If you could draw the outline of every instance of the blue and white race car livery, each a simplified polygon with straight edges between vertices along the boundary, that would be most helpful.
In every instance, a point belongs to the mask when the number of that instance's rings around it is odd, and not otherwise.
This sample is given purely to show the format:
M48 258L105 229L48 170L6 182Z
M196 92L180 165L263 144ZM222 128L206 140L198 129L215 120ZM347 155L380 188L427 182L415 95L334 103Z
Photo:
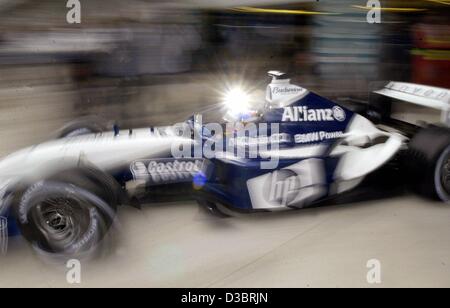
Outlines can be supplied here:
M266 90L266 97L252 105L246 91L231 89L224 102L173 126L144 128L131 130L97 131L88 125L76 125L59 138L13 153L0 161L0 216L8 217L11 224L14 220L21 233L39 252L62 255L82 254L97 249L116 219L115 214L117 206L124 204L139 204L170 199L175 196L191 197L211 213L221 216L231 216L238 213L284 210L336 203L339 197L347 196L368 183L394 181L395 185L407 184L417 192L447 202L450 198L450 136L446 114L449 107L450 91L438 88L391 82L383 89L376 92L384 98L383 104L370 102L358 111L336 103L292 83L285 73L270 71L272 80ZM443 114L441 123L421 127L391 118L388 110L393 98L439 110ZM209 116L221 121L208 121Z

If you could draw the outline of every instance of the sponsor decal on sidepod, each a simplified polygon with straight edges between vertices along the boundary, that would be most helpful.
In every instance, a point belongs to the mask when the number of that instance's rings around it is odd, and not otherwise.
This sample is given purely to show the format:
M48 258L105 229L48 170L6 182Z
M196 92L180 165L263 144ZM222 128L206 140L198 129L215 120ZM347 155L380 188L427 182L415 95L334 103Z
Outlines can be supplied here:
M200 172L203 172L205 168L205 159L162 159L160 160L156 160L136 161L131 164L130 168L135 180L145 180L150 184L173 183L183 182L192 180L194 176Z
M292 106L290 107L284 107L282 118L282 122L309 122L332 121L338 121L340 122L345 121L346 117L345 111L339 106L334 106L333 108L317 109L310 109L306 106Z
M336 139L342 137L344 133L341 131L328 132L324 131L317 131L319 132L314 132L302 134L298 134L294 136L295 143L300 144L314 142Z

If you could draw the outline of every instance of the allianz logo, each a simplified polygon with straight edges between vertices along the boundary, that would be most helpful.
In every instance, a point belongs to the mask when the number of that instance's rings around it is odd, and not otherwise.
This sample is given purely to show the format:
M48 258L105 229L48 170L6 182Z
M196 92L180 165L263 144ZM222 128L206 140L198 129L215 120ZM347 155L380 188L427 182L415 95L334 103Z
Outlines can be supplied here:
M309 122L332 121L337 121L341 122L346 120L346 114L342 107L336 106L332 107L334 108L318 109L310 109L306 106L293 106L289 107L284 107L282 118L282 122Z

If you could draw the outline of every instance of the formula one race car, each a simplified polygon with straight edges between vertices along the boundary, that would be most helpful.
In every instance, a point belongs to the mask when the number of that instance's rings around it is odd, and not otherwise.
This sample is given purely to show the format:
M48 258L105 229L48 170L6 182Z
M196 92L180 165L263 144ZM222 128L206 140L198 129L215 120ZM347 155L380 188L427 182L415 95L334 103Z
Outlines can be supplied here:
M207 211L220 216L254 212L302 208L340 202L339 198L350 196L351 200L362 194L351 194L369 183L374 191L376 183L392 183L395 187L407 182L417 193L446 202L450 200L450 131L447 127L450 91L439 88L394 82L375 92L378 98L354 108L345 107L291 83L285 73L270 71L272 80L266 91L266 97L255 104L251 94L240 88L232 88L224 94L223 101L203 113L194 115L184 122L170 126L102 132L101 126L84 122L66 127L60 138L30 147L13 154L0 161L0 215L14 219L21 233L39 252L57 255L78 255L95 250L113 224L117 207L122 204L138 204L151 201L159 201L178 195L193 197ZM410 124L407 119L394 119L396 107L392 100L405 101L429 110L438 110L442 115L440 124Z

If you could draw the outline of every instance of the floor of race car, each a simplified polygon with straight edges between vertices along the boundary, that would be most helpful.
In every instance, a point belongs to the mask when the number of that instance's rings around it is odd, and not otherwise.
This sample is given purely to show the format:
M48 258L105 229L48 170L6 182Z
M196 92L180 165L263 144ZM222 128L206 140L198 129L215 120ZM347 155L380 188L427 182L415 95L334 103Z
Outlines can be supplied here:
M234 218L220 219L205 216L194 203L153 204L140 210L126 206L119 211L121 230L115 252L111 256L98 261L82 264L80 287L136 287L140 286L155 287L360 287L372 286L393 287L429 287L450 286L450 205L426 201L414 196L407 196L392 199L279 213L257 214ZM12 238L10 242L9 252L1 262L0 287L69 287L66 278L66 268L46 263L34 256L28 245L20 238ZM378 259L381 264L381 284L369 284L366 277L369 270L366 266L369 259Z

